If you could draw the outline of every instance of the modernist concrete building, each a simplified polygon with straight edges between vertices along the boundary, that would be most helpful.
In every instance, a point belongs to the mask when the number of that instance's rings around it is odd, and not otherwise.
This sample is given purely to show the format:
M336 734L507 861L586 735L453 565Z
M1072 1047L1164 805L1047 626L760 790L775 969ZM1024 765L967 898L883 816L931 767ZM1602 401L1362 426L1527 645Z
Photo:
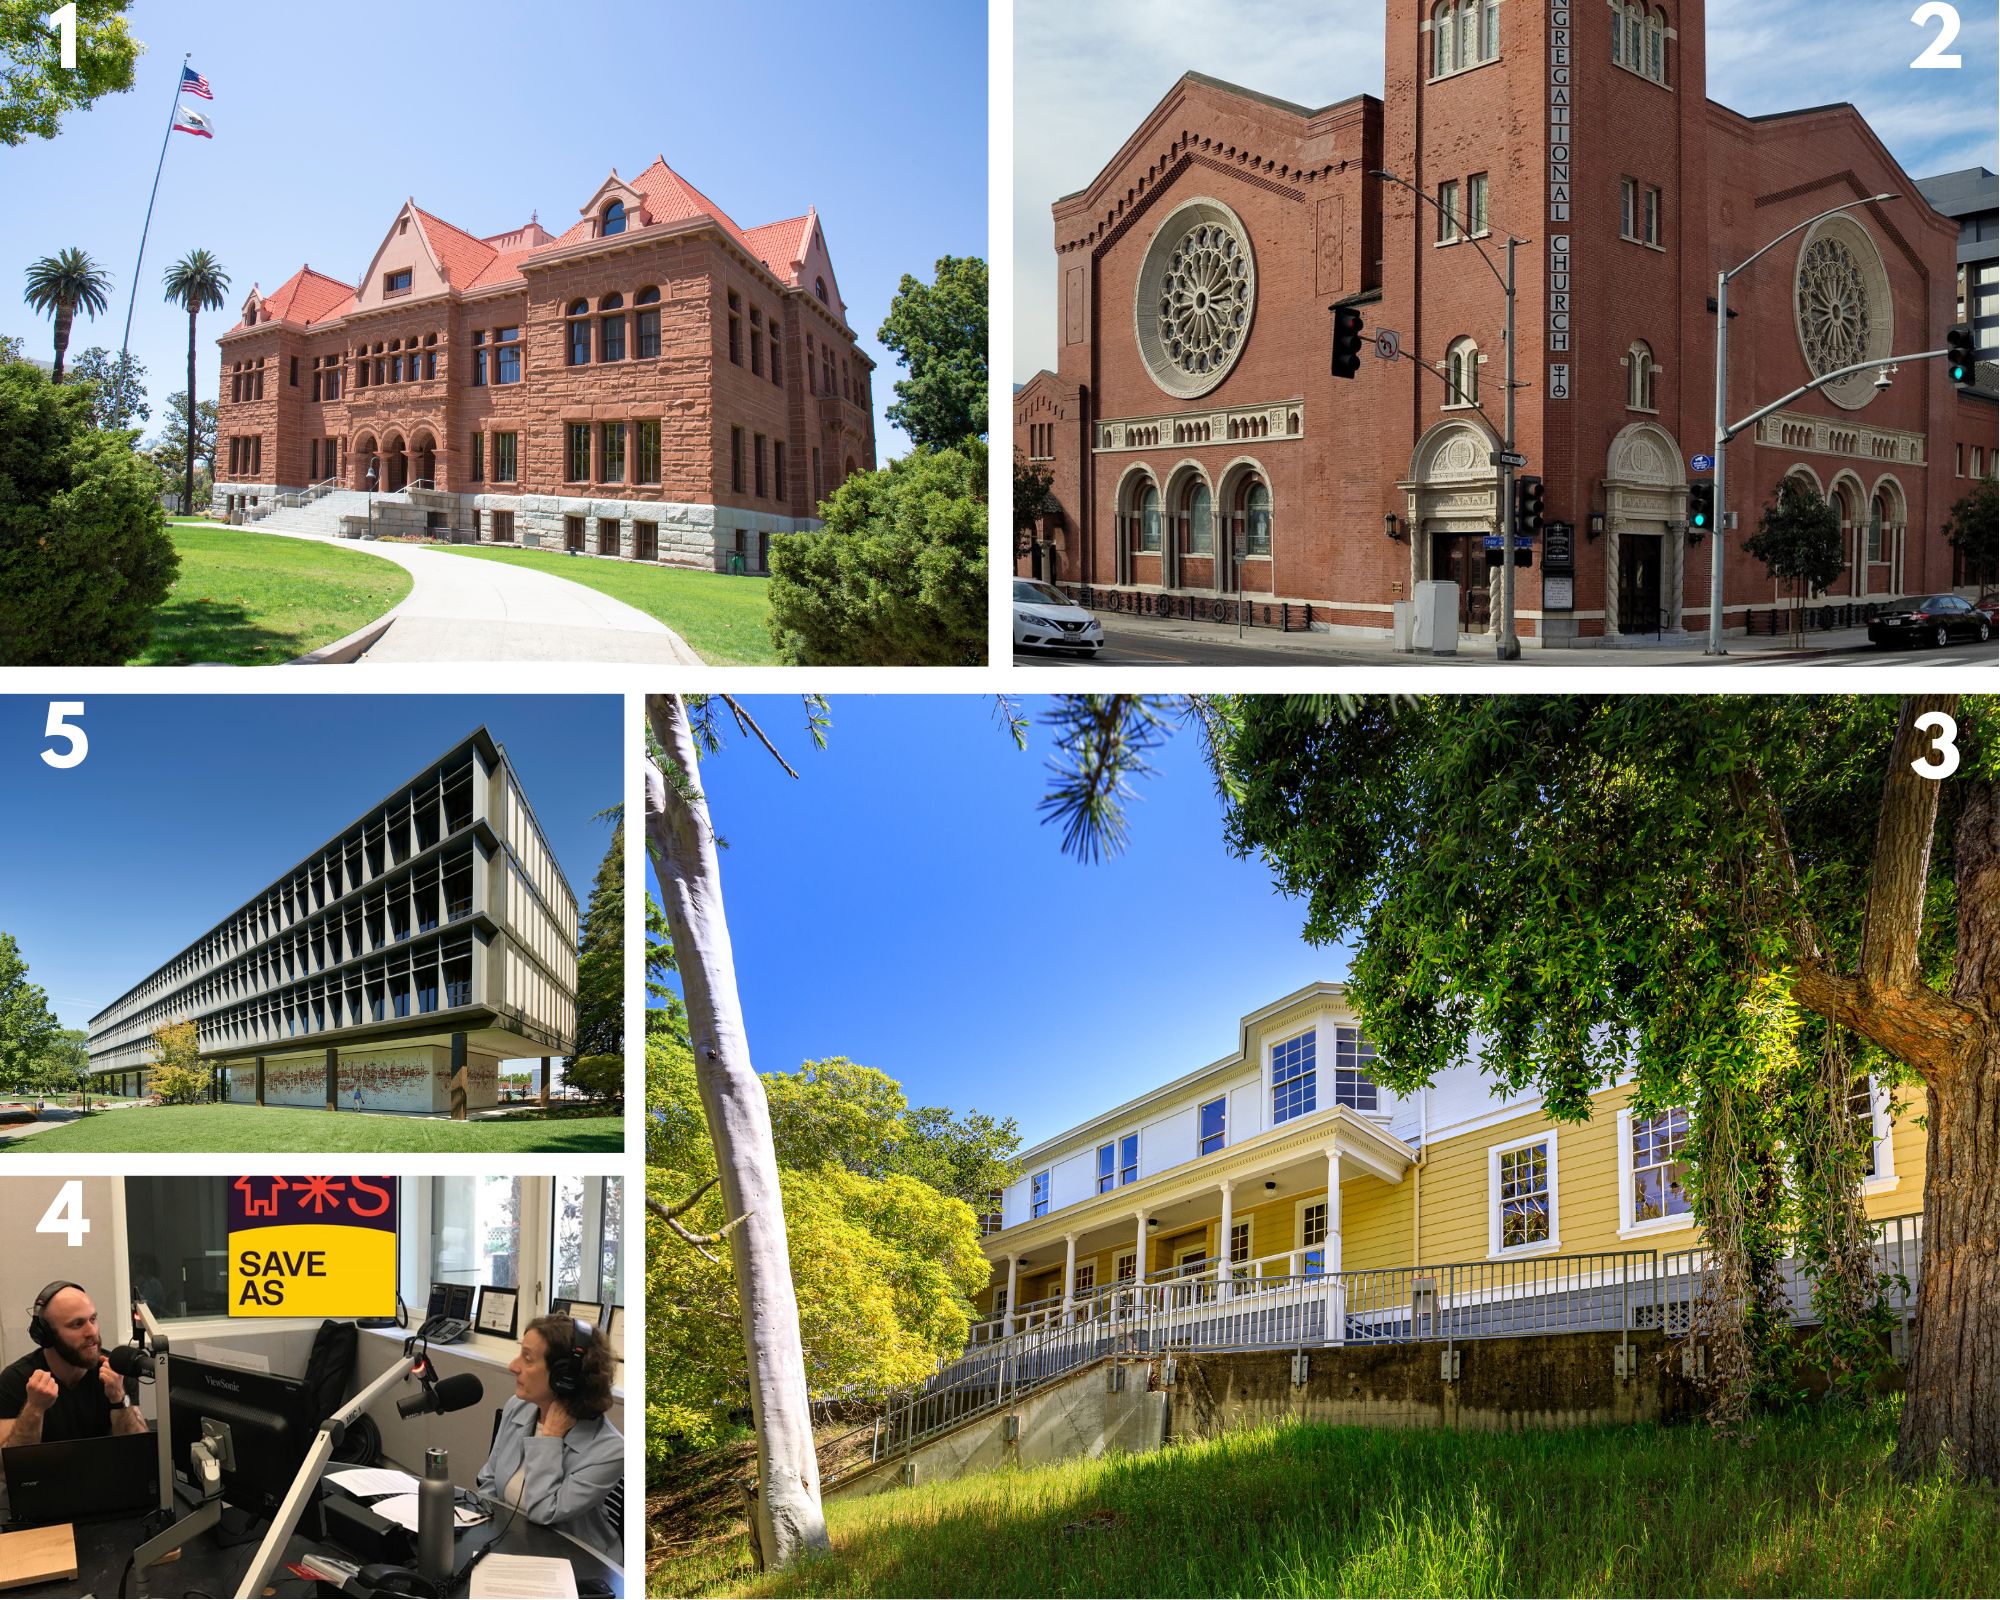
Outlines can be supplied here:
M429 528L493 542L701 566L761 568L771 535L818 526L817 507L847 475L875 466L870 359L857 347L817 212L746 229L659 159L629 181L612 169L558 234L536 221L477 237L405 201L355 285L303 266L269 294L252 287L238 324L220 337L216 509L261 512L312 487L383 495L369 507L377 529Z
M1707 97L1704 0L1386 0L1383 91L1305 107L1190 71L1116 149L1077 153L1076 190L1053 202L1050 264L1058 348L1014 396L1014 449L1053 474L1053 492L1020 564L1112 608L1228 621L1248 602L1254 619L1381 635L1420 581L1456 581L1463 633L1486 632L1497 606L1505 239L1516 235L1517 450L1545 484L1550 535L1518 575L1519 631L1530 644L1705 635L1713 545L1688 523L1688 486L1713 448L1716 275L1808 222L1732 285L1728 390L1732 421L1853 362L1941 348L1957 309L1960 223L1936 211L1851 104L1749 118ZM1845 377L1770 414L1730 446L1723 625L1732 632L1795 602L1741 546L1785 478L1811 484L1838 510L1847 559L1828 596L1861 602L1949 587L1953 552L1940 530L1967 486L1953 469L1994 442L1993 397L1958 392L1935 360ZM1329 375L1334 306L1352 306L1398 360L1365 349L1357 377ZM1811 218L1881 192L1902 199Z
M187 1019L196 1023L202 1057L214 1066L216 1096L262 1104L352 1108L357 1088L362 1109L457 1116L497 1103L499 1061L541 1055L546 1094L549 1058L570 1053L576 1026L578 906L503 750L483 726L314 851L91 1019L90 1068L103 1087L143 1093L157 1028Z

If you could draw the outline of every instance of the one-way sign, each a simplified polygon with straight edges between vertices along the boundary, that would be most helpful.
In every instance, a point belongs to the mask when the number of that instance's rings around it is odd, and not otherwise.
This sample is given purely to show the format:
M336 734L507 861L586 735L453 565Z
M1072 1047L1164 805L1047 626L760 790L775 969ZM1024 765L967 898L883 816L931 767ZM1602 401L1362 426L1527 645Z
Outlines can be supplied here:
M1520 468L1526 466L1526 458L1524 454L1510 451L1491 451L1489 455L1489 464L1498 466L1503 465L1514 468Z

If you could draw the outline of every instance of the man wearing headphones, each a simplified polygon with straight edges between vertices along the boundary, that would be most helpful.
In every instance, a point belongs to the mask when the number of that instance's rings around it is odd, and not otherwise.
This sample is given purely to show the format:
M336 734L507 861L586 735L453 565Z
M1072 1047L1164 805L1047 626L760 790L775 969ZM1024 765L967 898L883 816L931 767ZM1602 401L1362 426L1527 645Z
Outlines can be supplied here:
M100 1342L97 1308L80 1285L59 1279L45 1286L30 1309L29 1335L38 1348L0 1371L0 1447L146 1432L146 1423L123 1379L113 1370Z
M556 1528L617 1562L623 1547L604 1501L623 1476L623 1438L606 1416L612 1401L613 1357L589 1321L551 1314L532 1321L522 1335L520 1354L510 1365L517 1388L503 1409L491 1451L476 1480L480 1492L519 1508L531 1521Z

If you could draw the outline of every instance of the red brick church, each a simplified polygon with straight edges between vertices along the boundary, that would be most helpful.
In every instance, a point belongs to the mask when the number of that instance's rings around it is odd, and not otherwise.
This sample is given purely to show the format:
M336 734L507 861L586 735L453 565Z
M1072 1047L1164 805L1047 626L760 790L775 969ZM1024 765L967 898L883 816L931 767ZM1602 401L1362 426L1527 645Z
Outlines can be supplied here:
M817 212L745 230L660 158L630 181L612 170L559 235L536 222L482 238L405 202L354 285L304 266L269 294L252 289L238 324L222 336L215 506L239 510L324 484L403 498L428 525L499 542L698 565L762 567L770 536L817 525L816 508L847 475L875 466L870 359L857 347Z
M1531 240L1517 251L1517 449L1546 484L1545 518L1568 527L1517 571L1518 628L1530 642L1706 632L1711 551L1686 525L1691 457L1714 448L1715 277L1793 226L1845 201L1887 191L1903 197L1824 219L1780 245L1730 285L1730 421L1854 360L1941 348L1954 317L1956 223L1933 211L1854 107L1842 103L1751 119L1707 99L1701 0L1661 8L1617 0L1389 0L1385 91L1310 110L1192 73L1181 79L1098 173L1053 206L1059 351L1015 396L1015 450L1052 471L1055 483L1018 560L1099 603L1224 617L1235 595L1338 630L1381 631L1419 580L1457 579L1462 630L1487 628L1499 587L1485 544L1498 527L1498 426L1504 415L1504 238ZM1839 512L1848 557L1834 599L1919 593L1952 585L1953 552L1940 527L1994 451L1993 397L1958 391L1936 360L1902 365L1883 389L1867 371L1805 396L1734 439L1729 454L1725 627L1789 599L1739 546L1787 475L1811 482ZM1399 338L1403 359L1379 360L1369 345L1353 380L1331 376L1332 308L1344 302ZM1383 167L1438 204L1370 176Z

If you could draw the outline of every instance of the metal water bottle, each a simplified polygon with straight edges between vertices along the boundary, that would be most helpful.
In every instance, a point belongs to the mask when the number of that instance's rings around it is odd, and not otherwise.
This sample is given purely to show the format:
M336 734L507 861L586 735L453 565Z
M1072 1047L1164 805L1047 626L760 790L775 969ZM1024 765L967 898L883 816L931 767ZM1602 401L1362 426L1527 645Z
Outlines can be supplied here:
M448 1470L448 1454L443 1448L430 1448L425 1451L424 1475L419 1484L417 1555L419 1573L426 1580L437 1583L449 1582L454 1567L454 1493Z

